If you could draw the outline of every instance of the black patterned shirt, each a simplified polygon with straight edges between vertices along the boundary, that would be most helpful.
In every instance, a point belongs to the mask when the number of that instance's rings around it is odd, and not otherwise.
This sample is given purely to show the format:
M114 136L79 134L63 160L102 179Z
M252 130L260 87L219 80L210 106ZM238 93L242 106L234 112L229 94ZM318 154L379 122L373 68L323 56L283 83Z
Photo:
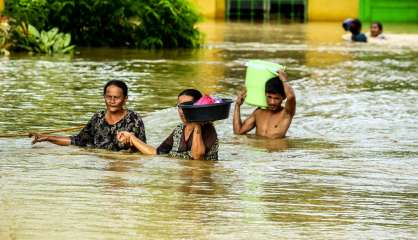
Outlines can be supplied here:
M191 149L192 147L192 134L186 143L184 133L185 124L179 124L173 131L157 149L157 154L168 154L168 156L173 157L188 159L192 159ZM212 123L207 123L202 126L202 136L206 151L205 150L204 160L218 160L218 140L216 131Z
M144 125L142 120L139 114L133 111L129 110L125 117L115 124L111 125L106 122L105 117L105 111L104 110L94 114L90 120L84 128L76 135L70 137L72 146L73 145L85 147L90 147L106 149L114 151L127 150L129 149L129 146L119 142L116 136L118 131L127 131L132 133L138 138L144 142L146 142L146 138Z

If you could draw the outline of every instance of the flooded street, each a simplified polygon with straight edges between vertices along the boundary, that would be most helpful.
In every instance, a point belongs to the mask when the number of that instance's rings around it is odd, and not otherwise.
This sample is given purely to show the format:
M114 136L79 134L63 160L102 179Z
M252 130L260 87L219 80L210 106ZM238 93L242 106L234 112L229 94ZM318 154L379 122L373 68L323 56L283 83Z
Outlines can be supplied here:
M220 140L219 161L194 161L73 147L61 147L46 143L32 145L29 138L0 138L0 239L359 239L415 239L418 234L418 39L416 26L410 26L409 31L412 35L401 35L393 25L394 40L384 44L345 43L341 39L341 23L277 24L254 24L211 22L200 25L206 36L205 48L193 50L148 51L125 49L80 49L73 57L14 55L0 60L0 134L34 131L43 131L78 126L86 123L95 112L104 108L102 88L109 79L124 79L130 88L128 106L143 116L148 142L155 147L166 138L179 121L175 107L177 94L185 88L193 87L216 96L235 99L235 93L244 86L245 62L252 59L261 59L286 65L290 84L296 92L297 110L286 139L280 140L257 139L253 136L234 136L232 129L232 117L215 123ZM244 116L248 116L253 110L252 106L243 105Z

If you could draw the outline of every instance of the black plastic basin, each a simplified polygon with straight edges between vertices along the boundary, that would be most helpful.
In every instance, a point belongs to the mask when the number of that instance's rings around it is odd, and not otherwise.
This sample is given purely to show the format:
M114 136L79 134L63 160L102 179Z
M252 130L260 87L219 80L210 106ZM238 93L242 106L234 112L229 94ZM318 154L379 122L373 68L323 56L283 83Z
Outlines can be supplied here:
M224 103L219 103L203 105L187 105L183 104L179 105L183 112L185 117L188 122L206 122L227 119L229 115L231 103L234 102L230 99L222 99Z

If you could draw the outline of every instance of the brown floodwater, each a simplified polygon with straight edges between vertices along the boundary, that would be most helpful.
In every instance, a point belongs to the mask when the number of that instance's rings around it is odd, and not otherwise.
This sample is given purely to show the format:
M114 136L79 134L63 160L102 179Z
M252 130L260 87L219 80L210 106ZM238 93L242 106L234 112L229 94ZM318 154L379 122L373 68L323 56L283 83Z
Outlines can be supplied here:
M143 114L149 144L156 146L165 138L179 121L175 108L177 94L183 89L193 87L221 97L232 98L244 85L245 62L252 59L261 59L286 64L290 80L297 97L297 112L286 138L281 140L259 139L253 136L235 136L232 132L232 118L216 122L220 143L219 161L192 161L73 147L61 147L46 143L31 145L29 137L0 138L0 239L331 239L415 239L418 235L418 30L416 25L392 25L385 29L391 38L385 43L356 44L342 41L341 23L272 24L209 22L199 26L207 35L203 49L187 50L153 51L101 48L81 48L72 56L33 56L19 54L0 59L0 134L34 131L43 131L76 126L86 123L95 111L103 109L102 86L110 79L124 79L130 87L128 107ZM250 114L254 107L243 105L243 116Z

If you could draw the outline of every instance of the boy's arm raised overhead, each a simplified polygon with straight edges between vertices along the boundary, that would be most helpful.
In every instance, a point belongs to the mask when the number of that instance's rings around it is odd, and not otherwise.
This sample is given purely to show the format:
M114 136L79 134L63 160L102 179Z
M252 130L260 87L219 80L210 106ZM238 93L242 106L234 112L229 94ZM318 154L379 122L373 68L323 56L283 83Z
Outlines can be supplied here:
M235 105L233 119L233 128L234 134L239 134L237 135L245 134L254 128L256 124L255 119L255 111L246 119L242 123L240 113L240 108L246 96L246 91L244 90L238 94Z
M284 89L285 90L286 100L285 109L286 113L287 113L292 116L295 114L296 108L296 97L294 92L292 88L287 82L288 78L286 73L283 71L279 71L278 74L279 78L282 80Z

